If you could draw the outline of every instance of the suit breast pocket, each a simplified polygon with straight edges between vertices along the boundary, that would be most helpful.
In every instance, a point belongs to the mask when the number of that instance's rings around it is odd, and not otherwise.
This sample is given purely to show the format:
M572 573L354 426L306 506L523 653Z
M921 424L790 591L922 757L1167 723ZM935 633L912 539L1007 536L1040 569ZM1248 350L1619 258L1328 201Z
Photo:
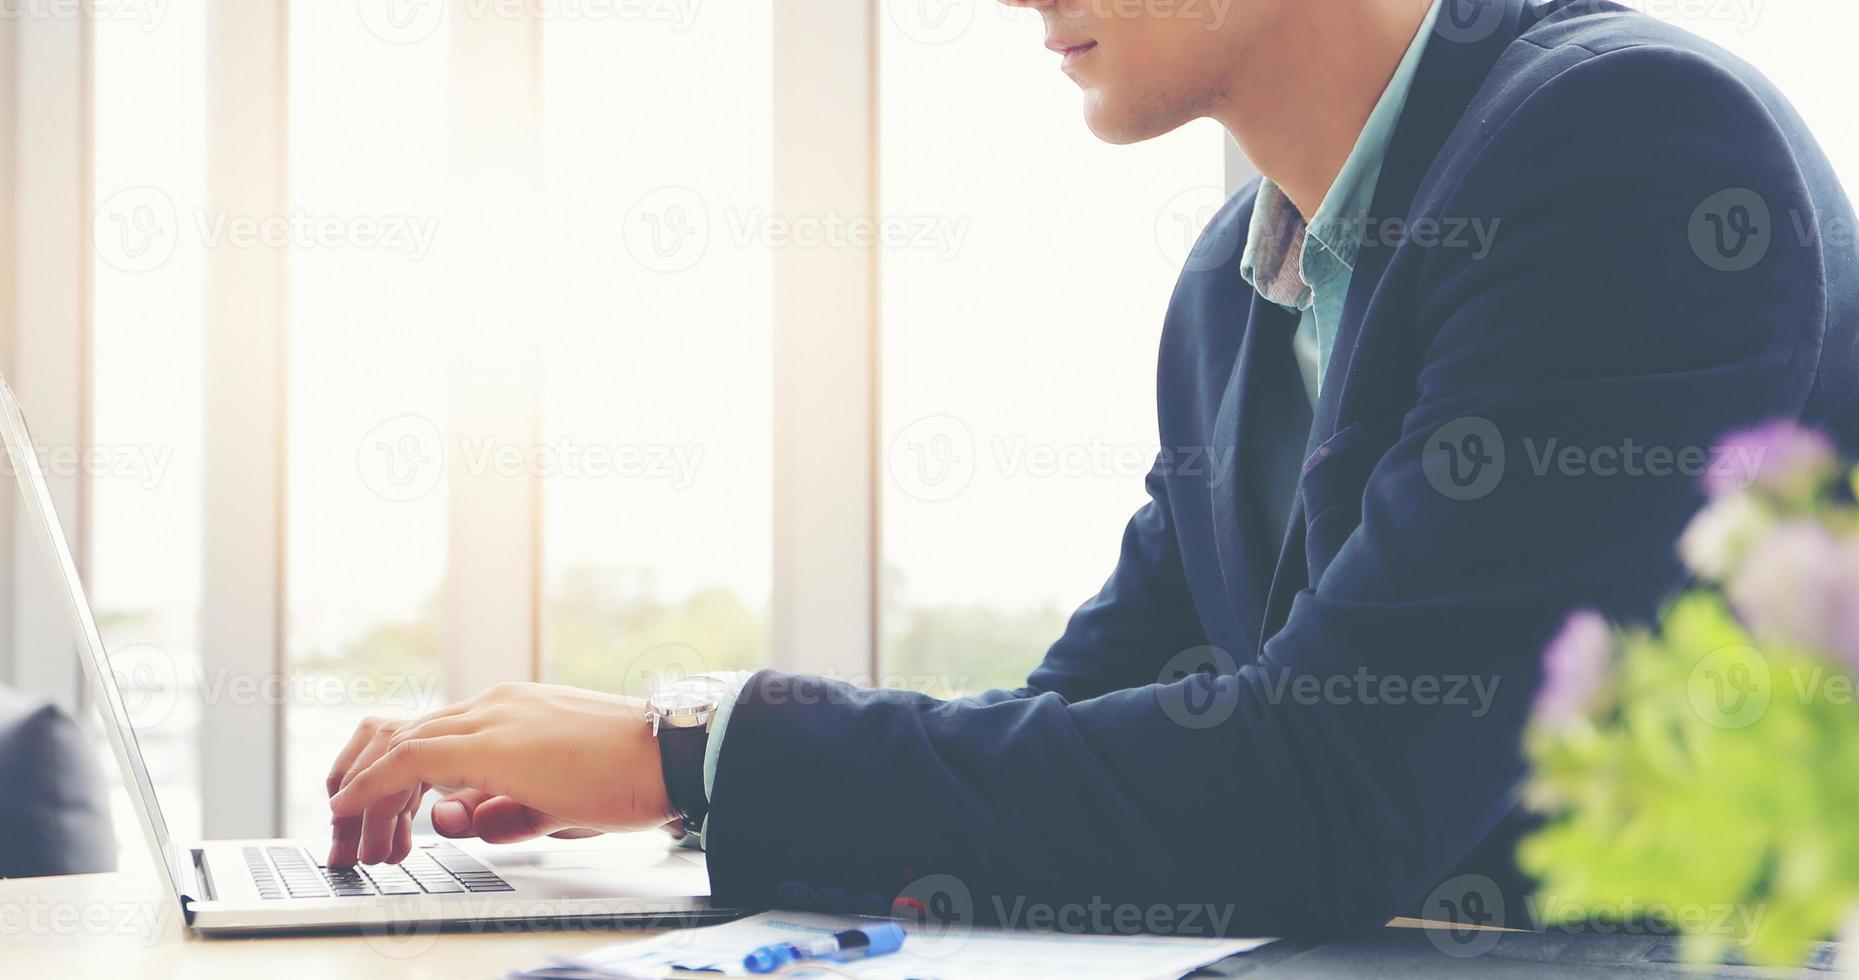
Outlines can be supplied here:
M1298 488L1306 520L1305 543L1310 582L1316 585L1342 545L1360 524L1362 498L1370 475L1398 432L1397 426L1374 426L1357 422L1341 430L1325 442L1306 460Z

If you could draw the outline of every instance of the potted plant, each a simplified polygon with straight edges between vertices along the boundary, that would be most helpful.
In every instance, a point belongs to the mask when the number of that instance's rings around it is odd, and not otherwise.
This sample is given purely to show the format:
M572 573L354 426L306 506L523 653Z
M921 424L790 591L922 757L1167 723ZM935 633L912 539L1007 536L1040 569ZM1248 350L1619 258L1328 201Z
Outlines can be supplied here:
M1859 665L1859 512L1853 487L1859 473L1843 464L1827 437L1785 421L1734 434L1721 449L1758 462L1753 480L1708 479L1709 501L1685 530L1678 548L1697 585L1667 605L1655 628L1616 629L1591 610L1574 613L1545 652L1543 681L1524 744L1532 769L1525 800L1548 815L1547 824L1522 844L1520 862L1541 881L1538 906L1552 922L1647 916L1682 932L1685 959L1712 964L1731 957L1767 964L1798 964L1809 942L1830 937L1859 905L1859 704L1852 673Z

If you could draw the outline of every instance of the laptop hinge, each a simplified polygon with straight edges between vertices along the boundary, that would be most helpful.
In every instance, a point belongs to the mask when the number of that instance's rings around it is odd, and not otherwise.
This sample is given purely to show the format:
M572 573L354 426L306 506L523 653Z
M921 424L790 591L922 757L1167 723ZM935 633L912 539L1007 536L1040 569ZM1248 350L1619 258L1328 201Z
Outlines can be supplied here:
M193 869L193 876L197 885L208 901L216 900L216 890L209 872L204 849L195 848L191 850ZM184 908L190 900L189 896L182 894Z

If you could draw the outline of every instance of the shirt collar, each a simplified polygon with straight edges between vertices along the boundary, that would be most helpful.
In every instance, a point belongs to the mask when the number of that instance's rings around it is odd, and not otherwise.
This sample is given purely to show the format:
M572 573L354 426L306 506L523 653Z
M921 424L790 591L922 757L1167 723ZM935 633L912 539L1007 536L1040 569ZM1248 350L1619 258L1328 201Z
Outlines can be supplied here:
M1261 178L1240 267L1241 277L1267 300L1295 311L1307 310L1314 301L1313 290L1352 273L1365 228L1364 223L1390 145L1440 9L1435 0L1365 124L1349 156L1310 221L1306 221L1279 186L1269 178Z

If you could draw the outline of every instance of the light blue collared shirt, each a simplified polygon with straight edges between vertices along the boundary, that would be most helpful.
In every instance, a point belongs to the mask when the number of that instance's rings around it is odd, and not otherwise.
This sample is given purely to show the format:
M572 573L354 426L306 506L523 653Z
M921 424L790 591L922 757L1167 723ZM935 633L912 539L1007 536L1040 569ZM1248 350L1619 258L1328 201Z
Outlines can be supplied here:
M1242 277L1266 299L1302 316L1292 342L1310 404L1315 407L1324 371L1331 356L1358 251L1364 239L1377 234L1368 221L1385 221L1397 216L1372 216L1368 213L1394 131L1405 105L1440 9L1435 2L1360 133L1355 145L1312 218L1307 222L1277 184L1269 178L1261 178L1240 270Z

